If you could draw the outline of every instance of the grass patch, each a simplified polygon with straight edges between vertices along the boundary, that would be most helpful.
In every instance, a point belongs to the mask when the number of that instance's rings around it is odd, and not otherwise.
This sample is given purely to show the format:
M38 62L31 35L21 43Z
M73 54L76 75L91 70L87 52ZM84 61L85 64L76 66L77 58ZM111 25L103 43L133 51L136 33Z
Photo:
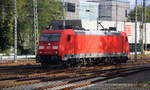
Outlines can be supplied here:
M150 85L150 81L146 82L144 83Z

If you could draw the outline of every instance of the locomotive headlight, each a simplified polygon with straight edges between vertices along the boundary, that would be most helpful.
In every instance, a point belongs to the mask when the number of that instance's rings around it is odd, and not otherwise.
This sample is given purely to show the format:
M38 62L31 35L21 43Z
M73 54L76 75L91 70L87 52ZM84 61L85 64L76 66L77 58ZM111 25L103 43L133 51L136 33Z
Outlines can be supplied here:
M58 54L58 51L55 51L55 54Z
M58 49L58 46L53 46L52 49Z
M38 49L44 49L44 46L39 46Z

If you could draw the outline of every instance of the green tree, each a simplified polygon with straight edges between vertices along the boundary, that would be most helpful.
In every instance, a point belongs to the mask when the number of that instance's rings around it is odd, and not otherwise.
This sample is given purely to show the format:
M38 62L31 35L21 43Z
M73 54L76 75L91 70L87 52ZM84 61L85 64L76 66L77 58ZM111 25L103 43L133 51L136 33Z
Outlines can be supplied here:
M5 18L2 20L0 20L0 47L1 53L3 51L4 52L9 51L7 50L11 50L10 49L13 44L13 19L11 18L12 19Z
M18 51L23 52L24 52L24 49L34 49L34 31L33 26L34 22L33 17L34 12L33 11L33 0L19 0L17 1L18 15ZM39 31L45 29L49 26L50 20L56 20L61 18L62 14L61 9L61 5L60 0L37 0L38 4L38 15Z
M60 0L38 0L38 12L39 16L38 14L39 20L39 30L42 30L46 28L46 26L47 28L51 20L56 20L61 19L62 14L62 10Z
M17 8L18 14L17 12L18 16L18 23L17 28L18 34L17 38L18 36L18 53L20 53L24 52L24 49L29 48L31 48L32 43L30 46L29 42L31 37L32 38L33 35L31 35L32 33L32 26L33 28L32 23L33 22L32 17L29 17L30 13L32 14L33 13L29 10L31 6L32 8L32 4L29 3L32 3L31 0L17 0Z
M33 0L17 0L17 8L18 22L17 26L18 36L17 34L18 40L18 53L24 52L24 49L33 49L34 45L34 38L33 21ZM8 50L13 46L14 34L13 32L14 28L14 0L0 0L0 5L5 7L0 8L0 52ZM39 27L39 31L44 29L48 27L50 20L55 20L60 19L62 15L61 10L61 5L60 0L37 0L38 4L38 15Z
M137 15L137 19L138 21L142 21L142 19L143 7L139 6L137 8L137 13L138 11ZM129 17L128 16L128 21L135 22L135 7L134 9L130 11L128 15ZM146 22L150 22L150 8L148 6L147 8L146 15L147 17Z
M0 53L5 52L3 53L9 52L9 51L13 44L13 19L12 4L12 0L7 0L7 3L6 0L1 0L0 3L2 7L0 10L0 17L1 15L0 20Z

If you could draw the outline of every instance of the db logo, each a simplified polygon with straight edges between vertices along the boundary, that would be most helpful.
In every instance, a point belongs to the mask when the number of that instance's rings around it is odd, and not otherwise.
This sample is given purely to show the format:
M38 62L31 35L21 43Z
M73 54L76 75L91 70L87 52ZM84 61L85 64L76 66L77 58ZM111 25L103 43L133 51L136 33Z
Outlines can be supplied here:
M48 45L51 45L49 42Z

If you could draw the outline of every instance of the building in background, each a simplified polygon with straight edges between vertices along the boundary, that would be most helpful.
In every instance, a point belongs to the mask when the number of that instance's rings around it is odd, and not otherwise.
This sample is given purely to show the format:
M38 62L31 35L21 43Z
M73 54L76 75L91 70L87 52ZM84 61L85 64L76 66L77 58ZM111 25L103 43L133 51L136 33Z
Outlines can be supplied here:
M80 14L80 18L83 20L97 20L99 13L99 3L91 2L87 2L81 1L80 4L80 9L79 7Z
M64 1L66 10L65 17L66 20L71 20L80 19L79 15L79 11L78 6L79 8L79 2L80 4L79 0L66 0L62 0L62 3Z
M65 17L66 20L84 19L91 20L97 20L98 17L100 20L115 21L117 17L117 21L125 21L127 20L127 16L130 9L130 3L128 2L123 1L109 0L90 0L86 2L87 1L78 0L62 0L62 2L64 1L66 10Z
M130 9L130 3L128 2L123 1L109 0L92 0L85 2L81 2L80 5L80 18L83 19L97 19L99 17L100 20L114 21L118 20L116 21L126 21L127 19L128 13ZM87 10L89 10L89 14L88 15Z

